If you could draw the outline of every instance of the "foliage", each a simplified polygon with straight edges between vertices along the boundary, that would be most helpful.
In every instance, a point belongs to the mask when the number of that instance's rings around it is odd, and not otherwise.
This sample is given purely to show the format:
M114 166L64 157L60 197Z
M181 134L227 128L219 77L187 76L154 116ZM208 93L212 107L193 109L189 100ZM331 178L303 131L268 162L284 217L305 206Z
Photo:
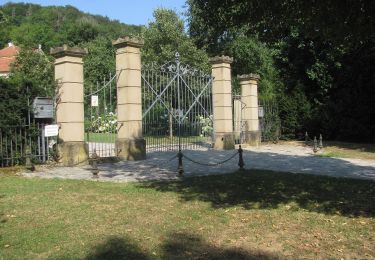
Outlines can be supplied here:
M213 134L213 115L208 116L210 117L198 116L198 117L201 128L201 136L212 136Z
M26 85L20 84L14 80L5 79L0 77L0 101L1 99L0 106L0 115L1 113L0 125L18 125L23 119L27 117L28 107L27 108L29 94Z
M349 0L341 1L332 0L326 1L303 1L287 0L275 1L267 0L263 1L251 0L224 1L220 0L188 0L189 6L189 12L190 30L191 34L198 38L200 43L214 45L217 40L223 41L231 37L231 33L240 29L248 34L257 34L263 40L267 42L273 41L277 42L290 34L293 28L298 28L305 33L307 38L315 38L320 37L337 45L342 44L346 46L361 45L368 41L373 41L375 36L373 32L375 21L373 14L375 11L375 2L364 0L353 1Z
M142 34L145 42L142 53L142 59L144 63L148 63L155 62L159 64L163 64L167 61L174 61L176 52L179 52L182 62L205 71L209 71L208 55L204 51L197 48L184 30L184 24L174 11L166 9L160 8L155 10L153 15L155 20L149 23L149 24L144 30Z
M259 74L261 78L259 85L260 98L269 100L274 99L277 91L281 86L278 73L274 63L275 51L258 40L254 37L239 36L238 38L234 39L229 48L230 48L228 52L234 57L234 63L232 67L234 75L239 75L253 73Z
M375 10L375 2L363 0L357 1L296 1L292 0L272 1L242 0L237 1L201 0L189 0L189 33L199 47L204 47L212 54L222 53L234 48L233 56L238 56L233 65L234 71L238 68L252 69L262 75L261 69L270 73L264 73L260 86L270 92L268 95L275 96L279 101L283 128L287 137L296 137L301 131L322 132L327 138L345 140L374 142L375 138L372 134L375 128L374 118L375 108L369 104L374 104L375 94L370 86L375 84L374 73L375 20L373 14ZM257 48L249 39L257 39L268 51L269 57L273 57L273 63L267 62L263 64L274 64L266 69L260 63L255 63L254 52L264 55L261 48ZM265 87L269 81L274 88Z
M114 39L125 34L135 34L140 33L141 26L128 25L115 21L111 20L106 17L92 15L84 13L73 7L68 5L64 7L60 6L51 6L43 7L39 5L20 3L8 3L0 6L0 11L3 15L2 22L0 29L0 46L4 46L11 41L20 46L31 47L35 47L41 44L44 51L49 51L49 48L64 45L62 44L77 45L94 40L98 36Z
M49 58L40 50L36 50L24 48L20 52L15 61L12 65L10 75L11 79L22 84L26 84L29 88L31 97L34 97L38 95L43 96L47 96L52 97L54 93L55 89L54 72L53 64Z
M96 87L97 82L102 83L104 79L108 80L110 74L114 75L115 71L115 49L111 43L110 39L100 36L95 39L89 42L82 44L82 48L83 47L88 49L88 53L83 59L85 65L84 68L85 89L88 91L90 85ZM113 93L115 93L115 89L112 89ZM115 85L112 86L115 87Z
M117 125L117 118L116 114L110 112L97 117L96 116L92 116L92 118L90 127L91 128L87 130L94 133L103 133L105 132L116 133Z

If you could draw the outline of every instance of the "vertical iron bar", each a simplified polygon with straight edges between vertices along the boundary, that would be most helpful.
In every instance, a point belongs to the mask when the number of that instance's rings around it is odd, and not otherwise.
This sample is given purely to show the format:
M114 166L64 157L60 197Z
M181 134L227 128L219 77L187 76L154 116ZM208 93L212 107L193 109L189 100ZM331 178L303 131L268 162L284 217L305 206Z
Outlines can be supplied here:
M177 68L176 72L177 74L177 93L178 99L177 97L179 115L178 119L178 141L179 153L181 153L181 109L180 92L180 71L179 73L180 67L179 55L180 54L176 53L176 64Z
M45 138L44 128L44 124L43 123L41 128L42 140L42 162L45 163L46 159Z

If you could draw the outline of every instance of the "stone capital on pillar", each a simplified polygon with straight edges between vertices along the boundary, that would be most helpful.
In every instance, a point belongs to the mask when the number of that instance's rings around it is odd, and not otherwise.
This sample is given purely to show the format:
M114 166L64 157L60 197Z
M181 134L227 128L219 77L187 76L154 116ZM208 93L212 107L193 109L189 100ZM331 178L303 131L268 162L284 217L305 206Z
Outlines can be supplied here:
M256 81L254 82L258 83L260 79L260 76L257 74L249 73L251 74L247 74L239 75L237 77L240 82L247 81Z
M127 47L142 48L144 44L144 40L142 38L136 37L132 37L126 36L122 38L119 38L116 40L112 42L113 46L117 49Z
M212 65L221 64L229 64L233 63L233 59L232 57L221 55L223 56L217 56L210 58L209 57L209 61Z
M212 71L213 81L212 86L213 114L214 136L214 149L234 149L233 123L232 100L231 71L231 63L233 62L233 58L226 56L218 56L216 57L210 58L210 62L212 65Z
M67 56L72 57L77 57L81 58L85 56L88 52L87 49L77 48L79 47L70 47L66 45L64 45L61 47L51 48L50 50L50 54L57 59L63 57Z
M88 151L87 146L84 141L84 99L83 76L83 68L82 57L87 54L87 50L75 47L69 47L65 45L61 47L51 48L50 54L56 58L54 65L55 65L55 79L58 84L58 102L56 105L56 123L60 126L59 137L62 141L58 146L58 150L60 157L60 163L65 166L73 166L78 164L87 163Z
M243 131L245 136L245 142L247 145L258 146L261 141L261 133L259 128L258 107L258 83L261 77L257 74L249 73L251 74L240 75L236 77L240 80L241 92L241 101L244 105L242 122L244 127Z

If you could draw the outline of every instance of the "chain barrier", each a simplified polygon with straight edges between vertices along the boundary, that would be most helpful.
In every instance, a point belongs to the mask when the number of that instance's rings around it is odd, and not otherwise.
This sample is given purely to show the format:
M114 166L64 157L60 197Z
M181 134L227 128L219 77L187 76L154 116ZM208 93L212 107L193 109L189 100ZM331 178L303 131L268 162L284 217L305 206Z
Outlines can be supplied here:
M168 159L162 160L158 160L157 164L153 165L150 166L152 167L156 167L161 166L159 165L164 163L166 164L170 163L173 159L178 158L178 154L174 154L173 156Z
M209 166L211 167L218 166L227 162L233 159L239 152L237 150L235 153L228 158L223 161L216 163L205 163L197 161L189 157L184 154L183 153L183 157L187 159L189 161L196 164L204 166Z

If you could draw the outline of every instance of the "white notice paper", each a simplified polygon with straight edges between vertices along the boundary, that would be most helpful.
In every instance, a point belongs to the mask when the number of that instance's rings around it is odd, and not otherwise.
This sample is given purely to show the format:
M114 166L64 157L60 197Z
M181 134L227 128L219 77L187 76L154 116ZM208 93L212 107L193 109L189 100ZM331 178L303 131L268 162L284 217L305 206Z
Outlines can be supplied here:
M98 107L99 103L98 96L97 95L93 95L92 97L91 95L91 106L96 107Z
M58 134L59 126L57 125L46 125L44 131L44 136L47 137L57 136Z

